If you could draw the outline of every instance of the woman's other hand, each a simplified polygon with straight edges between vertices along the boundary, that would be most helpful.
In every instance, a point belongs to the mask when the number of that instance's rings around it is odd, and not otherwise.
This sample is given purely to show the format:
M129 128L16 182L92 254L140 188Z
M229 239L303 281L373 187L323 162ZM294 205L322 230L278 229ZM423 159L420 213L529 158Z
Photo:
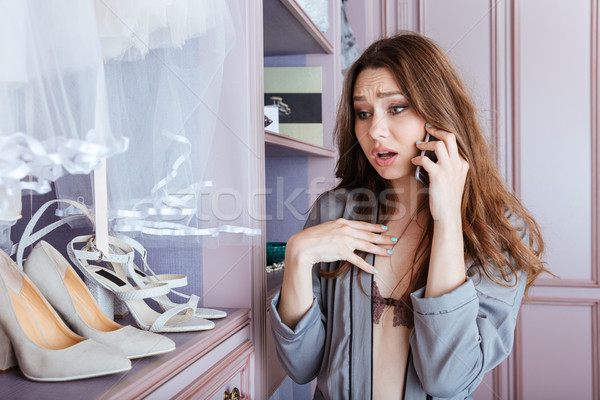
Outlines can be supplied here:
M397 238L381 234L386 232L387 227L379 224L348 220L341 218L308 228L292 236L286 245L286 266L296 266L309 269L318 262L332 262L342 260L350 262L368 273L376 273L375 268L354 252L359 251L374 254L380 256L391 256L391 251L381 246L393 244L397 241Z
M286 249L284 275L279 303L277 308L283 323L293 330L297 324L313 304L312 271L312 266L319 262L330 262L342 260L348 261L369 273L377 273L374 268L354 252L357 250L382 256L390 256L392 252L381 246L395 243L397 239L383 234L388 228L381 225L343 219L337 219L308 228L292 236L287 242Z

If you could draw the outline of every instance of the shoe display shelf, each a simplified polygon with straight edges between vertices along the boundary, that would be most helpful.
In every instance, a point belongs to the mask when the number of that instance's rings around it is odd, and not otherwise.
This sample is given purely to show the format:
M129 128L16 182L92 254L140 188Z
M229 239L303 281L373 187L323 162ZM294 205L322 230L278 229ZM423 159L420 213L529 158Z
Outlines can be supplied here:
M215 328L210 331L175 333L164 335L176 342L177 348L174 352L157 356L132 360L132 370L123 373L79 381L61 382L35 382L27 380L16 368L0 375L0 399L7 399L116 399L132 399L136 398L159 399L199 398L208 399L217 394L222 398L225 391L230 393L236 389L242 393L250 393L253 384L252 365L254 357L254 348L251 340L250 323L250 309L224 309L229 317L215 321ZM130 324L136 326L131 316L116 321L124 325Z
M0 399L162 399L179 398L222 399L226 393L229 398L236 398L236 394L247 399L264 399L264 353L266 337L265 314L266 286L264 241L258 236L247 239L243 244L235 243L222 246L203 247L198 251L188 251L198 255L198 262L203 267L169 271L184 274L193 279L193 273L201 273L200 285L211 290L189 292L202 294L202 305L228 312L225 318L213 320L216 326L208 331L168 333L162 334L175 342L176 350L166 354L131 360L132 369L122 373L66 382L37 382L26 379L18 367L0 375ZM262 157L264 146L261 79L252 79L262 75L262 3L234 0L227 3L233 12L245 17L237 28L238 48L230 53L235 62L231 64L239 83L242 79L244 84L233 85L232 79L224 79L223 96L236 106L230 109L223 106L221 120L228 123L218 126L214 146L227 152L227 144L221 144L227 134L232 135L231 127L243 126L251 131L252 141L245 143L247 154L250 181L243 184L249 187L248 192L257 193L264 188L264 165ZM23 204L23 220L35 212L36 204ZM130 316L115 321L121 324L137 326L134 319ZM259 210L264 200L257 196L251 200ZM34 195L31 203L45 203ZM242 104L246 112L235 113ZM264 231L264 225L257 224Z
M294 203L295 210L286 210L281 219L277 215L276 204L261 196L253 197L258 215L272 214L275 218L259 223L264 234L241 255L210 248L202 249L202 264L221 266L203 271L203 281L213 286L210 299L204 298L207 303L228 313L226 318L215 320L215 328L208 331L164 334L176 343L177 349L171 353L132 361L132 369L124 373L72 382L44 383L29 381L16 368L0 375L0 398L37 399L75 398L79 399L188 398L213 399L236 398L236 393L247 399L268 399L285 377L275 353L268 321L270 298L281 284L283 269L268 278L265 269L265 246L267 241L286 241L290 235L302 229L309 206L318 194L330 188L334 182L335 153L332 140L336 106L341 86L340 57L340 17L339 2L329 1L329 30L323 34L307 16L295 0L265 0L261 2L234 0L229 7L244 16L242 39L247 50L239 53L246 61L248 92L233 94L228 98L243 98L249 106L254 141L248 144L248 152L256 157L256 165L249 175L252 179L252 191L272 190L275 195L279 176L286 187L284 191L301 189L300 203ZM264 87L263 82L265 61L275 62L277 57L289 66L318 66L322 68L322 83L323 147L264 131L263 120ZM116 322L136 325L130 316ZM229 269L230 260L238 263Z

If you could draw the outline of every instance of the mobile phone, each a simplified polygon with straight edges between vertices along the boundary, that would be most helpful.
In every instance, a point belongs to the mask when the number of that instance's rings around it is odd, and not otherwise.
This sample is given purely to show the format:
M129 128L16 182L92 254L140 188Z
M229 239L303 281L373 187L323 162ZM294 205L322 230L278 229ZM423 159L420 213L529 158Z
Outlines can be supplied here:
M428 174L426 170L419 165L417 167L415 175L416 179L426 187L429 187L429 183L430 183ZM438 160L436 155L434 151L428 150L427 151L423 150L420 155L429 157L433 162L437 162ZM426 137L424 141L427 142L440 140L435 137L427 133Z

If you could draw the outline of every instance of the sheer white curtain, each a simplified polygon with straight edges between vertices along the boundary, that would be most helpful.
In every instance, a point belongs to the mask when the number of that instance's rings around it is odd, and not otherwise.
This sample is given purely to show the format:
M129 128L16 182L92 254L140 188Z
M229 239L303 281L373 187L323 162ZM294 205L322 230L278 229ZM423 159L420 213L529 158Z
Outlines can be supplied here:
M157 240L164 244L168 236L176 238L174 245L206 237L220 237L224 232L253 236L261 233L253 228L247 212L233 212L248 204L247 175L251 161L246 154L250 140L249 117L233 105L241 99L226 98L230 92L223 88L239 77L239 69L226 72L234 63L232 49L244 42L235 26L241 26L241 16L231 11L225 1L139 1L95 0L97 23L105 61L105 72L111 130L129 138L131 142L128 151L107 161L110 230L125 232L137 237L141 233L147 234L146 241ZM56 185L58 196L75 199L91 207L93 199L89 177L68 176L59 180ZM231 135L227 143L215 143L215 132L219 132L220 138ZM223 201L215 206L211 198L216 193ZM63 209L59 212L64 216L77 210ZM213 157L220 151L232 158ZM242 179L232 181L227 177L231 173ZM243 82L235 93L244 94ZM232 127L240 121L244 121L241 126ZM236 204L227 205L234 197ZM242 98L243 109L248 109Z
M252 206L256 203L252 187L254 166L259 160L254 151L249 102L250 92L244 16L238 7L229 8L230 1L194 0L0 0L0 243L7 229L19 215L19 206L12 201L22 189L49 190L51 181L55 181L56 197L76 200L94 209L90 172L107 156L107 172L110 228L136 238L149 250L149 261L156 273L177 271L188 275L187 293L203 296L203 274L196 273L208 257L210 267L219 268L221 254L248 254L261 230ZM61 217L76 213L73 209L64 208L57 211ZM11 215L3 226L3 213Z
M0 0L0 232L0 241L7 241L8 229L20 215L20 193L23 188L42 193L50 191L50 182L66 174L86 174L99 165L100 158L109 157L126 150L128 141L121 133L99 128L109 128L103 66L93 2L64 0L43 1L27 0Z
M108 127L103 65L92 3L84 1L54 0L50 2L0 0L0 91L0 186L10 194L24 188L46 193L50 188L48 183L66 173L88 173L98 165L99 159L124 151L127 147L127 141L118 131L115 135L108 128L98 132L97 125ZM34 180L22 181L25 176L31 176Z

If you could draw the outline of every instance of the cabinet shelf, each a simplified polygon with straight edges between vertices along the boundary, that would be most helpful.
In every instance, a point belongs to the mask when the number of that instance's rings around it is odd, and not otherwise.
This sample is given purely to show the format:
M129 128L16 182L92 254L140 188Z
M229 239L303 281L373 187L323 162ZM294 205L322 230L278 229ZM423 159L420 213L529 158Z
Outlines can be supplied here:
M268 156L278 157L303 156L316 156L330 158L335 157L335 151L330 149L305 142L269 131L265 129L265 154Z
M219 345L224 343L235 334L250 324L249 309L245 308L235 309L221 308L229 314L226 318L215 320L215 328L208 331L171 333L163 334L173 340L177 346L177 350L166 354L132 360L132 369L127 372L77 381L55 382L34 382L26 379L16 368L0 375L0 398L39 398L54 399L65 398L92 399L98 398L107 400L129 398L142 398L172 380L181 383L180 373L190 366L202 364L202 358L208 354ZM118 321L127 325L135 325L133 318L129 314L126 319Z
M298 54L305 54L318 53L333 54L333 46L321 31L320 31L295 0L264 0L263 7L263 20L264 56L276 56Z

